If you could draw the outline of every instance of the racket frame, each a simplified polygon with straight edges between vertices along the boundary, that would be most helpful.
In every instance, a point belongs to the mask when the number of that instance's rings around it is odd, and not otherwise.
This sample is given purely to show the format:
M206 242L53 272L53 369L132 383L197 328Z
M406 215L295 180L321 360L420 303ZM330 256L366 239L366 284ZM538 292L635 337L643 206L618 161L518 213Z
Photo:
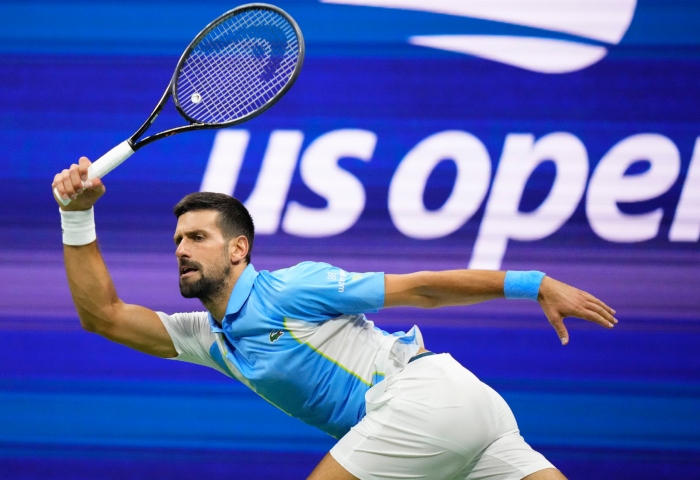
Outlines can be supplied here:
M301 70L305 54L305 46L301 29L293 18L279 7L264 3L252 3L241 5L221 15L207 25L190 43L180 57L169 84L160 100L149 117L143 124L127 141L134 152L142 147L162 138L185 132L198 130L226 128L245 122L264 112L276 103L294 84ZM191 52L208 33L219 25L233 16L252 9L262 9L271 10L285 18L295 31L299 48L299 55L294 69L288 81L283 88L279 91L261 107L239 118L228 122L218 123L206 123L198 122L185 113L179 103L177 95L177 80L180 70L189 57ZM155 121L171 96L178 113L190 124L176 127L139 139L150 127Z
M140 148L162 138L185 132L198 130L226 128L246 121L264 112L277 102L291 87L296 80L302 67L305 53L305 46L302 33L296 21L282 9L273 5L262 3L252 3L239 6L221 15L208 24L191 42L180 57L169 84L158 103L148 118L133 135L106 153L92 164L88 170L88 180L95 178L101 178L122 163ZM251 9L262 9L271 10L285 18L293 28L297 38L299 53L295 67L288 81L283 88L259 108L239 118L228 122L216 123L208 123L198 122L186 114L179 104L176 93L178 73L194 48L199 44L200 40L216 27L233 16ZM171 96L179 113L190 124L172 128L140 139L155 121ZM56 187L53 194L63 206L70 204L71 200L61 198Z

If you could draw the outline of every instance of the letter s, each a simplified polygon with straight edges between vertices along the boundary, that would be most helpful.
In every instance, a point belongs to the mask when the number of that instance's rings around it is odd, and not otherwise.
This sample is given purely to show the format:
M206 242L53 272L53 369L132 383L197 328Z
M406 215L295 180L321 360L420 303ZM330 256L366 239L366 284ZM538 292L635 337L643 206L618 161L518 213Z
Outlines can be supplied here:
M357 220L364 209L366 198L364 187L356 177L338 166L338 160L347 157L356 158L366 162L371 160L376 145L377 137L373 132L359 129L343 129L329 132L317 138L305 151L301 159L300 172L304 183L314 192L326 199L328 204L325 208L311 208L294 201L289 203L282 225L284 232L303 237L321 237L339 234L350 228Z

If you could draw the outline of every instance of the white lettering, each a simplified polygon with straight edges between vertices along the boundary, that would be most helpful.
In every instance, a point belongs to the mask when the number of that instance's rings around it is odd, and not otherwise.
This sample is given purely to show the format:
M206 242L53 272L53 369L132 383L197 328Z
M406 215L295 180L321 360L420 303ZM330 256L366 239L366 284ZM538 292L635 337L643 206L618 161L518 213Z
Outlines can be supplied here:
M500 268L509 240L532 241L551 235L567 221L578 205L585 189L588 166L586 148L576 136L566 133L552 133L536 141L532 134L508 134L471 258L470 268ZM337 165L340 158L355 158L369 163L378 140L372 131L344 129L326 133L315 140L303 153L300 168L301 177L308 187L327 201L325 208L314 208L292 201L282 218L304 137L303 132L296 130L276 130L271 133L254 189L245 203L255 220L258 233L277 234L281 221L284 232L303 237L323 237L342 233L353 226L364 210L366 199L364 187L356 177ZM410 238L435 239L450 235L464 225L481 206L488 190L491 173L489 154L481 141L467 132L451 130L437 133L422 140L406 154L393 175L388 190L388 211L397 230ZM663 215L662 208L636 214L622 212L619 204L651 200L668 191L678 179L680 172L680 155L672 140L658 134L638 134L620 141L601 159L590 180L585 207L587 217L594 232L605 240L616 242L636 242L657 237ZM216 134L200 189L233 195L251 136L248 130L222 130ZM700 140L698 136L669 233L669 240L675 242L698 242L700 238ZM528 181L539 164L554 161L557 174L546 199L532 212L520 212L519 207ZM440 208L428 211L423 202L427 181L441 161L455 162L456 178L448 197ZM639 174L625 174L634 163L647 161L651 168ZM344 291L344 281L338 288Z
M619 210L618 202L636 202L655 198L664 193L671 187L677 178L680 170L680 156L677 148L673 142L664 136L656 134L639 134L628 137L616 144L601 160L591 178L588 190L586 204L586 212L590 224L595 233L605 240L616 242L637 242L654 238L657 234L663 214L662 207L642 214L626 214ZM629 166L640 160L647 160L651 167L645 172L635 175L624 175Z
M217 132L200 188L200 191L221 193L232 195L235 187L247 147L250 135L247 130L222 130Z
M273 234L277 232L282 212L284 208L304 137L301 131L289 130L277 130L272 132L267 147L259 175L254 188L245 204L254 220L256 233L265 234Z
M339 293L343 293L345 288L345 285L347 277L347 273L341 270L339 275L338 284L338 291Z
M366 198L364 187L356 177L338 166L338 160L345 157L356 158L366 162L370 161L373 154L377 139L373 132L354 129L345 129L329 132L319 137L306 149L302 157L300 168L302 179L310 189L327 200L328 205L324 208L311 208L294 201L290 202L281 226L285 232L303 237L321 237L339 234L350 228L357 220L364 209Z
M508 134L475 245L469 267L476 269L500 269L509 239L528 241L542 239L558 230L572 215L584 193L588 171L588 160L585 145L576 137L570 133L559 132L550 134L536 141L532 134ZM527 180L538 165L547 160L554 161L557 171L553 186L542 204L532 212L524 213L518 210Z
M669 234L669 240L677 242L696 242L700 240L700 136L695 141L694 151L691 159L686 178L674 219Z
M458 131L445 131L433 135L418 143L405 157L399 165L394 175L389 188L388 206L391 217L396 228L405 235L413 238L424 239L439 238L450 234L458 229L474 214L481 204L488 189L491 175L491 164L487 150L479 139L469 133ZM450 196L439 209L432 211L426 209L423 202L423 197L427 181L431 173L440 162L447 159L453 160L457 168L457 176Z

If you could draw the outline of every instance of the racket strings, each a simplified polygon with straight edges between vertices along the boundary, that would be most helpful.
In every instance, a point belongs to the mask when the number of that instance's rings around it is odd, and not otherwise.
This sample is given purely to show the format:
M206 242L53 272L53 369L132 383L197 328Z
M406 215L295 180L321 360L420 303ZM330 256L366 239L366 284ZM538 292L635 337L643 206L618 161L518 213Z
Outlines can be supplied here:
M241 89L236 83L240 82L235 63L245 57L240 55L236 56L235 45L229 45L223 48L214 45L213 49L218 52L213 56L205 51L203 58L201 52L193 52L190 63L191 71L184 69L182 73L186 76L194 90L209 93L208 97L209 101L205 101L188 112L193 118L201 118L205 110L215 122L226 121L227 112L236 110L236 105L232 100L233 96L220 93L229 93L219 87L228 81L228 90L232 90L234 94L241 95ZM212 50L212 44L216 43L227 31L219 27L212 33L216 34L211 38L206 38L206 47L199 50ZM233 78L227 80L224 74L232 74ZM184 91L185 95L190 92Z
M239 58L243 63L242 68L231 68L230 61L231 57L228 57L229 65L224 65L219 61L215 62L220 73L226 70L233 73L232 81L230 86L232 91L220 99L224 101L227 110L237 116L241 116L262 106L280 90L281 82L263 82L260 76L250 76L250 72L258 72L269 60L270 46L265 42L260 46L260 40L246 40L238 45L244 51L253 51L257 45L266 51L268 58L264 58L260 61L261 54L257 56L258 62L254 62L255 56L245 54ZM230 99L249 99L249 102L232 103ZM215 80L222 80L219 75ZM232 52L223 52L227 54Z
M227 25L219 25L206 36L192 52L186 64L181 73L189 82L191 89L180 89L181 94L190 94L189 90L197 90L203 93L194 92L197 97L190 97L194 108L189 109L190 116L197 117L202 117L205 112L216 121L220 120L223 114L235 107L229 96L219 95L210 95L217 93L216 86L222 85L225 80L222 76L222 72L230 73L231 69L230 60L234 59L232 49L236 45L227 45L222 40L231 26ZM203 99L202 95L206 95L207 100L197 105L196 99L200 101ZM187 98L182 98L180 103L187 106Z
M281 91L290 80L299 59L299 46L295 30L285 17L271 10L251 9L230 17L210 31L191 52L178 73L177 94L179 105L189 117L203 123L223 123L238 119L261 108Z

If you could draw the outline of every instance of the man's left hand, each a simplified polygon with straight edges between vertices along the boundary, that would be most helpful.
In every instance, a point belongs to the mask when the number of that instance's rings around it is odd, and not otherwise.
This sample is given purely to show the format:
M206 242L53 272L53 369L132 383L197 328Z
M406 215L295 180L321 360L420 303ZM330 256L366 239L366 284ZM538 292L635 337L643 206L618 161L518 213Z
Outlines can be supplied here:
M569 340L568 332L562 320L567 317L577 317L600 325L606 328L612 328L619 322L613 316L616 312L603 302L587 292L578 289L549 277L544 277L540 286L538 301L547 318L556 331L563 345L567 344Z

